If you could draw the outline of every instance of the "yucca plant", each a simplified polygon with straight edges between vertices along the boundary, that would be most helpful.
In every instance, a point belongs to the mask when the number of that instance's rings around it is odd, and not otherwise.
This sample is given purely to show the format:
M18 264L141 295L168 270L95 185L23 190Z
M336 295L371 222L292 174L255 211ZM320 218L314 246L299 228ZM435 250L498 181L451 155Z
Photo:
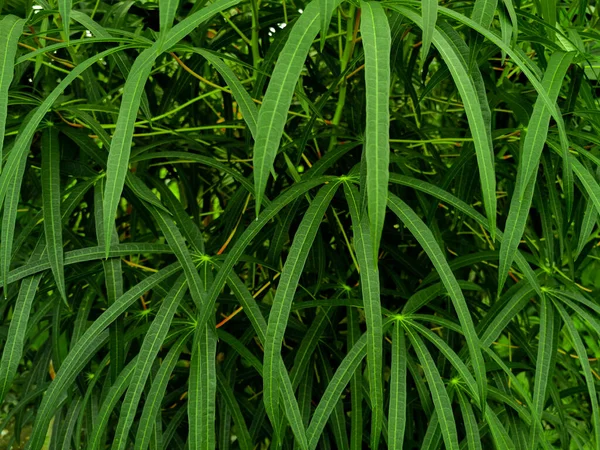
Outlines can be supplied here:
M112 1L0 0L0 286L0 449L40 450L277 449L600 449L600 303L599 299L600 123L597 76L600 60L597 2L585 0L365 1L316 0Z

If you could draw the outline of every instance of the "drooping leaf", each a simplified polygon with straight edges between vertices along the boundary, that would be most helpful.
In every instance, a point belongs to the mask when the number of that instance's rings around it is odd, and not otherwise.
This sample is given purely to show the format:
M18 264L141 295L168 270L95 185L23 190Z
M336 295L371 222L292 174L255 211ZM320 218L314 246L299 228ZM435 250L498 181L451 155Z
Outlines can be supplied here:
M64 301L67 302L64 274L63 238L62 234L60 180L60 151L58 131L53 127L48 127L42 135L42 187L43 207L44 229L47 248L51 269L59 291Z
M304 10L301 16L295 23L285 45L280 54L272 74L270 82L258 114L257 127L253 157L256 207L257 215L262 204L268 178L276 157L286 121L286 114L291 102L295 86L297 82L307 54L319 30L319 7L318 3L323 0L313 0Z
M409 327L405 327L405 331L422 365L424 373L430 387L431 394L439 422L442 435L446 448L451 449L457 449L459 448L456 424L453 414L449 397L443 382L432 357L419 336Z
M536 177L535 173L538 169L540 158L548 132L550 112L539 98L535 105L534 110L527 128L527 133L523 142L523 152L517 177L517 181L505 229L505 236L500 249L499 288L499 293L501 291L523 233L531 204ZM543 79L543 86L552 101L556 101L565 75L573 57L573 53L555 52L551 58Z
M338 187L339 183L331 183L320 190L307 211L294 239L290 252L283 269L269 317L265 341L265 348L264 365L265 369L264 382L264 399L267 412L273 422L277 421L279 409L279 393L278 389L279 377L277 372L279 361L277 356L280 352L294 294L311 246L316 234L323 215Z
M390 400L388 416L389 425L388 434L388 445L390 449L397 450L402 450L404 442L407 418L407 373L406 364L408 353L405 334L401 324L398 322L394 325L392 343L392 359L390 383Z
M344 189L351 216L356 250L361 282L361 288L367 328L367 364L370 396L373 414L371 432L371 447L376 448L378 443L383 421L383 397L382 374L383 336L379 274L373 260L371 236L366 213L361 214L359 194L353 186L345 184Z
M481 351L479 339L475 331L473 321L461 290L459 286L431 232L411 208L396 196L390 194L389 206L416 238L424 249L438 271L456 310L464 333L479 389L480 401L485 402L487 386L483 358Z
M373 254L372 259L377 259L384 222L386 209L389 173L389 116L390 68L389 63L391 48L391 38L389 24L384 11L379 3L362 1L361 6L362 15L360 29L363 40L365 55L366 114L365 152L367 175L366 191L368 200L368 210Z
M17 50L18 40L21 35L25 20L19 18L13 15L6 15L0 22L0 87L0 173L2 172L3 158L3 151L8 111L7 111L9 96L8 92L14 76L14 66L13 64Z

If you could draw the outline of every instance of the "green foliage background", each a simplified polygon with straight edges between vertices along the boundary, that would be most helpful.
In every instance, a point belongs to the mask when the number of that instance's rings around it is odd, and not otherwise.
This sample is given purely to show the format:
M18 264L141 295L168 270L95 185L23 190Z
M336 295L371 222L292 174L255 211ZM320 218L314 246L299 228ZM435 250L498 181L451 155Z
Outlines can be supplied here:
M368 1L340 0L94 1L0 0L0 286L0 448L5 449L355 449L600 449L600 344L598 217L600 210L600 123L597 76L600 59L597 3L585 0Z

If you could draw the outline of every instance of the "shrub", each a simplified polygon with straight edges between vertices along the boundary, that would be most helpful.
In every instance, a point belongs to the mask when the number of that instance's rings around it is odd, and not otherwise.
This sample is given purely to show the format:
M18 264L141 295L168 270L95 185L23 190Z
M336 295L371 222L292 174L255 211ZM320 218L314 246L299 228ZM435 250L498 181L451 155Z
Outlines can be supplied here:
M12 1L0 2L0 206L1 359L0 393L1 448L56 449L326 449L399 448L600 449L598 335L600 331L598 217L600 206L597 78L599 37L596 2L526 2L346 1L253 1Z

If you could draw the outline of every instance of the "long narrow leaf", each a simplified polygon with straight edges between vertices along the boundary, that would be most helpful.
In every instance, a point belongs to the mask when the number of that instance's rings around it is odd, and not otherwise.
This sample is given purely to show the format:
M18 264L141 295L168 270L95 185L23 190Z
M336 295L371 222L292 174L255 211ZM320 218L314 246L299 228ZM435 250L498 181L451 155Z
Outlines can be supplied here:
M264 398L266 410L271 420L275 423L277 419L279 400L278 390L279 378L277 373L278 361L277 355L280 353L284 334L288 319L294 294L311 246L316 234L324 213L340 184L332 183L321 188L321 189L306 212L297 232L284 267L269 317L265 342L264 366L265 370L264 383Z
M44 228L47 247L51 269L59 291L64 301L66 302L66 292L64 274L64 264L61 209L60 178L60 152L58 131L54 127L50 127L44 131L42 138L42 187Z
M373 260L371 235L366 214L361 215L359 195L353 186L345 184L344 189L351 216L357 256L360 272L360 281L367 328L367 363L369 386L369 391L373 410L371 437L371 448L377 448L383 420L383 393L382 378L383 366L382 362L383 354L383 334L379 274Z
M432 233L408 205L394 195L390 195L389 205L392 210L409 229L422 246L436 268L450 296L462 327L464 333L479 389L480 401L485 402L487 385L484 364L480 346L480 342L475 330L472 318L462 292L441 251Z
M398 321L394 326L392 342L392 361L390 381L390 400L388 416L389 425L388 432L388 445L391 450L401 450L404 444L407 416L407 369L406 364L408 353L405 334L401 324Z
M3 154L3 146L6 128L6 123L8 115L7 106L8 108L8 91L14 76L14 62L18 44L18 40L21 35L25 20L12 15L6 15L0 22L0 173L2 172Z
M360 31L363 38L365 58L366 110L365 154L367 173L367 182L366 187L373 254L371 258L375 261L377 257L385 218L387 198L389 173L389 116L390 70L391 34L388 20L383 9L379 3L362 1L361 6L362 14Z
M256 212L259 213L262 204L268 177L273 166L286 122L286 114L291 102L295 86L297 82L307 54L319 30L319 0L312 0L306 7L291 31L287 41L279 56L258 115L257 130L253 157L256 203Z
M512 199L504 235L500 250L499 285L498 293L501 291L507 276L515 254L525 228L525 224L531 204L535 182L535 172L538 168L541 154L545 143L549 125L550 113L541 97L536 103L527 129L527 133L523 142L523 154L521 160L514 194ZM557 98L567 70L573 58L573 53L555 52L550 60L542 82L543 86L551 100L555 102Z

